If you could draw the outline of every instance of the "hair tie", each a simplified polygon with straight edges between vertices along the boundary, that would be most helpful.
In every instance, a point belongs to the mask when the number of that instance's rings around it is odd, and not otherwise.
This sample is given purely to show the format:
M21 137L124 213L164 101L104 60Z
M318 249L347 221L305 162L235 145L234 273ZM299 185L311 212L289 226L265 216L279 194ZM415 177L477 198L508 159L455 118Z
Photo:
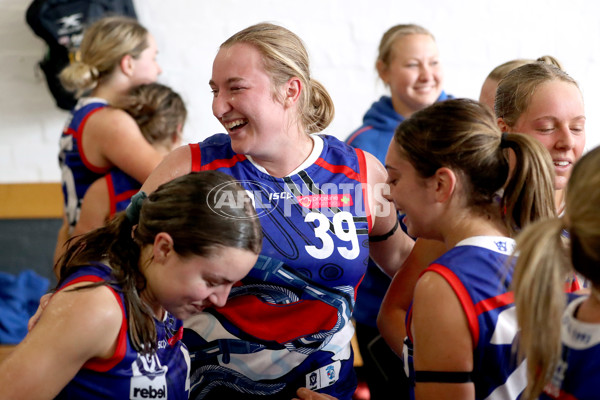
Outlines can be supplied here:
M500 144L500 148L505 148L510 147L510 143L508 141L508 132L502 132L501 137Z
M147 197L146 192L140 191L133 196L132 196L130 204L126 207L126 214L127 218L131 223L133 225L138 223L139 221L140 212L143 202Z

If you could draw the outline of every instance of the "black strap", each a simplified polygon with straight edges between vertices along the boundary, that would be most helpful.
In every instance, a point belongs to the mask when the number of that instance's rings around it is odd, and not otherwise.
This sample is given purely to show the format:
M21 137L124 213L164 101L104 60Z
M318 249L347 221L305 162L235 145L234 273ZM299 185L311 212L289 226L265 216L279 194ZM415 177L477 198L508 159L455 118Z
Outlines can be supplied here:
M387 240L389 237L393 235L398 228L399 226L399 222L396 218L396 222L393 228L388 232L382 235L374 236L370 236L369 239L370 242L378 242Z
M415 381L424 383L429 382L434 383L467 383L472 382L472 372L452 371L415 371Z

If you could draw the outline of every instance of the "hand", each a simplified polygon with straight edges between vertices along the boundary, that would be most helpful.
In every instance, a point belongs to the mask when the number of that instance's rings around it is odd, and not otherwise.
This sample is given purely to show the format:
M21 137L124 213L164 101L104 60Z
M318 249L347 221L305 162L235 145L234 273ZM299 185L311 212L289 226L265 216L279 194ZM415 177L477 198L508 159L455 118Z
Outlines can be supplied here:
M318 393L306 388L299 388L296 393L298 397L299 398L295 398L292 400L337 400L336 398L327 394Z
M29 319L28 324L28 331L31 331L41 316L41 315L43 311L46 307L51 298L53 293L47 293L40 298L40 304L34 315Z

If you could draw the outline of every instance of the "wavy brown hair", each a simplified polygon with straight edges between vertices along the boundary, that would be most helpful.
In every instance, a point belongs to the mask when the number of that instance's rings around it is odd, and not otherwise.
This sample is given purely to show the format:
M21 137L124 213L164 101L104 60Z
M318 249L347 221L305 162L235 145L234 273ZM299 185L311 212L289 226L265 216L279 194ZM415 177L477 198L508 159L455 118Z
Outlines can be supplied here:
M182 176L160 186L143 201L138 221L134 222L128 218L125 211L118 214L105 226L78 237L71 239L76 241L59 260L60 278L57 288L78 268L93 262L106 260L112 271L113 281L84 286L115 285L124 293L127 311L130 337L136 350L146 353L156 350L156 331L152 313L140 299L140 294L147 286L139 265L141 250L145 245L152 245L157 234L164 231L172 237L175 252L182 257L196 255L209 257L220 249L230 247L247 250L259 255L262 244L262 230L255 211L244 189L229 175L216 171L203 171ZM219 212L215 212L217 198L210 195L212 190L223 185L233 192L236 199L247 199L242 202L227 202L218 205Z

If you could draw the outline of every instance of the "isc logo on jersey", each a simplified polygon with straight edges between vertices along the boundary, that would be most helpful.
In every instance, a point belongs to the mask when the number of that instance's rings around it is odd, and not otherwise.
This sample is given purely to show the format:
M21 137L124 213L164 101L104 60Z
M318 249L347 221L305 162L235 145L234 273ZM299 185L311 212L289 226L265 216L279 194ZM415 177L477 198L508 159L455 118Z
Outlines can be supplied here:
M168 366L162 366L156 354L149 356L138 355L138 358L132 364L132 371L133 375L130 382L130 400L147 399L167 399L168 395L166 379L166 374L168 370Z

